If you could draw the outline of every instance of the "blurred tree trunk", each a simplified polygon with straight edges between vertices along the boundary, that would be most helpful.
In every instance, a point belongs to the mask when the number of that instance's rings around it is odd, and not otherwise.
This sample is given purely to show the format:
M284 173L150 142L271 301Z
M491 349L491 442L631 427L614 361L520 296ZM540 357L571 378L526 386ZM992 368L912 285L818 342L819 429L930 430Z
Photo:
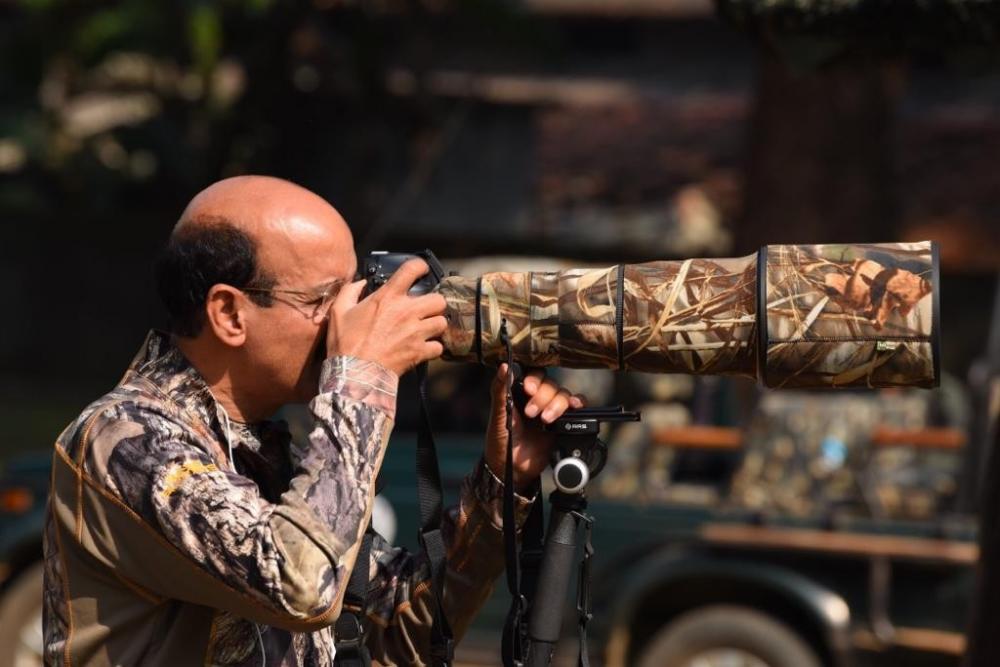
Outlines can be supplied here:
M1000 478L1000 429L994 425L992 445L988 455L980 507L979 534L979 559L967 635L967 648L963 667L994 667L1000 663L1000 634L997 629L1000 618L1000 551L1000 486L997 482Z
M996 282L990 330L987 340L985 358L976 363L970 373L971 384L977 398L977 427L972 430L973 438L966 454L968 462L978 462L982 472L972 466L966 468L965 484L971 487L978 505L967 504L962 510L979 510L979 559L967 633L967 649L964 667L993 667L1000 664L1000 634L996 630L1000 621L1000 404L996 399L1000 389L1000 278Z
M845 59L803 72L793 71L782 59L761 49L755 104L751 119L746 184L745 217L736 234L737 252L751 253L764 243L858 242L891 240L898 215L894 163L895 110L902 70L899 64Z

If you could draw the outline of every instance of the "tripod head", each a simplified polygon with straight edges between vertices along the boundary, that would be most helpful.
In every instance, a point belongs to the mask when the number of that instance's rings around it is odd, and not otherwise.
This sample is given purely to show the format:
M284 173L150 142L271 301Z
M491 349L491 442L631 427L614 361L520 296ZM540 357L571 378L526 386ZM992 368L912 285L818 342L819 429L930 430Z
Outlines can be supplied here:
M553 475L556 487L565 494L582 494L590 480L600 473L607 460L607 446L599 437L601 424L641 420L638 412L625 410L622 405L611 407L592 407L569 410L554 422L545 426L545 430L556 434L556 446L552 454Z

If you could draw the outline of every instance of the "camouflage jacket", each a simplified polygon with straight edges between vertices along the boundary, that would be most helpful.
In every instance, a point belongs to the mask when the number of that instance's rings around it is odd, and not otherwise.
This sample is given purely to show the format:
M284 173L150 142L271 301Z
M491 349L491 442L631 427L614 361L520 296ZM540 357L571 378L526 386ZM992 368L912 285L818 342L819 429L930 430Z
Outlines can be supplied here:
M50 665L331 665L334 653L333 624L341 611L345 590L372 507L375 481L393 424L397 376L377 365L347 356L325 361L319 394L309 406L316 419L307 444L293 444L282 424L245 425L231 422L198 373L162 333L153 332L116 388L87 408L55 443L52 484L44 538L45 560L44 618L45 662ZM465 481L458 506L447 513L444 531L448 550L444 606L457 639L490 593L503 567L500 525L501 482L481 463ZM421 664L428 651L432 606L427 559L375 539L371 551L368 609L369 645L376 664ZM517 498L522 518L530 501Z

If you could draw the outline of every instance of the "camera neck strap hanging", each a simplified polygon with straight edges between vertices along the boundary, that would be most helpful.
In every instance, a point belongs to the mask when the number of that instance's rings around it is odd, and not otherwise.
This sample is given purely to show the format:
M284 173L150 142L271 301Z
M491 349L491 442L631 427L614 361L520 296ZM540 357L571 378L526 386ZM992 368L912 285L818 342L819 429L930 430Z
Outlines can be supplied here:
M374 533L371 522L364 533L354 566L350 576L344 598L344 607L334 626L335 642L335 666L340 667L371 667L371 657L365 641L367 629L366 615L368 592L371 545Z
M436 448L430 422L427 388L427 362L417 365L416 372L419 387L420 409L420 420L416 451L416 469L420 525L419 542L427 556L430 568L432 596L434 601L434 621L431 629L430 656L430 667L448 667L454 658L454 645L453 634L443 609L443 592L447 552L442 532L443 506L443 492Z

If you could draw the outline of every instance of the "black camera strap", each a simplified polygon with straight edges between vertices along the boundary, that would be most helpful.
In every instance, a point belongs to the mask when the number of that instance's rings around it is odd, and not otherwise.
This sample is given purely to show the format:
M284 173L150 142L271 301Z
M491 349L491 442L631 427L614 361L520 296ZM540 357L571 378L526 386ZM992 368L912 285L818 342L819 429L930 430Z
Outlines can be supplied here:
M427 377L427 362L417 365L416 372L419 386L420 408L420 426L418 434L416 453L416 468L420 524L419 543L427 555L430 567L434 617L430 640L430 667L449 667L453 659L454 651L453 634L443 609L443 591L447 553L441 528L443 515L443 492L436 448L430 422L426 383Z
M366 615L368 592L371 546L374 532L370 521L368 527L364 533L354 566L345 592L343 609L334 626L335 640L335 655L334 664L338 667L371 667L371 657L365 641L367 629Z

